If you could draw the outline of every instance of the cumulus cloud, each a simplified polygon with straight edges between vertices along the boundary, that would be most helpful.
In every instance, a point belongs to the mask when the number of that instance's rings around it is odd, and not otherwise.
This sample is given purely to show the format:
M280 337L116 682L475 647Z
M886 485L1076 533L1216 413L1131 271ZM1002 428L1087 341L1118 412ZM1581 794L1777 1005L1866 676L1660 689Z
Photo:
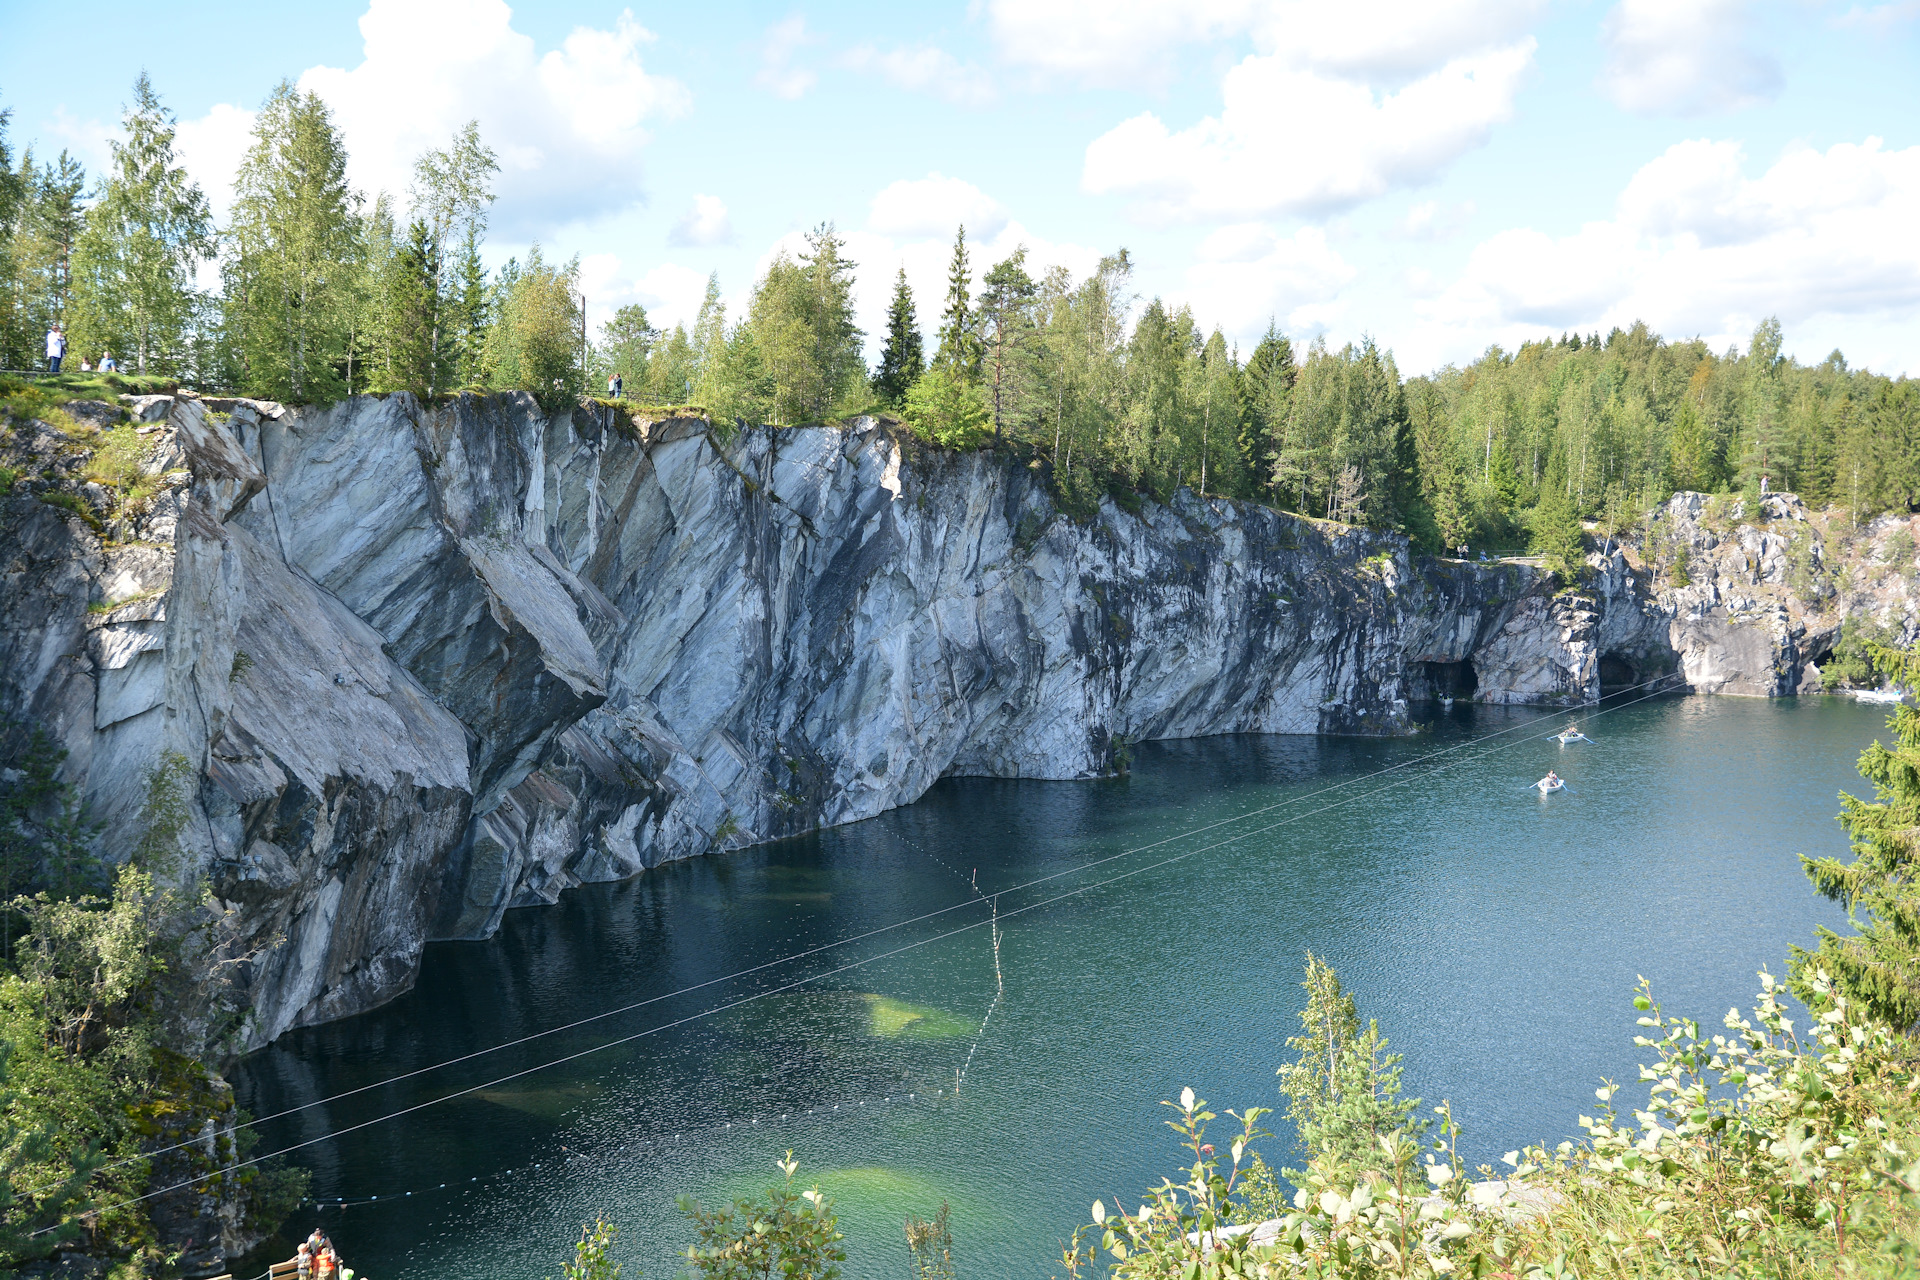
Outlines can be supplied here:
M817 81L816 72L793 64L795 57L802 48L816 41L807 30L802 16L794 15L770 26L760 44L761 67L755 78L756 84L782 99L796 100L805 94Z
M1203 240L1185 274L1181 300L1188 302L1203 325L1220 327L1229 334L1254 334L1271 319L1278 319L1283 329L1298 331L1320 327L1326 318L1328 304L1358 273L1329 242L1322 229L1307 227L1284 237L1266 224L1248 223L1221 227Z
M178 122L176 148L181 163L201 186L208 196L217 220L224 222L232 204L234 182L238 169L253 141L252 133L258 113L228 104L216 104L204 117Z
M841 62L851 70L878 75L889 84L908 91L928 93L956 105L977 106L990 102L997 96L990 73L972 64L963 62L947 51L933 46L913 46L882 50L870 45L861 45L847 52Z
M1531 66L1536 42L1529 39L1455 59L1395 91L1380 93L1365 83L1299 66L1278 55L1250 55L1226 74L1222 113L1175 132L1151 111L1125 121L1087 147L1082 186L1091 193L1133 196L1136 215L1153 222L1247 219L1286 213L1318 214L1353 205L1393 189L1430 181L1459 155L1483 143L1494 126L1511 118L1514 96Z
M871 202L868 223L870 229L884 235L900 237L944 237L951 241L957 226L964 223L975 240L990 241L999 235L1010 222L1006 207L971 183L934 172L921 179L896 181L879 192Z
M1429 70L1466 53L1515 40L1544 8L1544 0L1356 0L1337 6L1311 0L988 0L988 28L1002 57L1046 77L1104 85L1165 78L1172 53L1181 45L1238 37L1250 38L1258 52L1326 71L1365 76L1405 76Z
M691 205L669 231L668 244L680 247L704 247L731 243L734 235L728 210L720 197L696 193Z
M1599 84L1619 107L1641 114L1692 115L1733 110L1770 101L1782 89L1783 77L1778 61L1752 48L1751 0L1622 0L1607 16L1603 29L1608 58Z
M493 224L505 236L533 236L559 223L625 208L643 196L638 156L649 138L647 123L680 114L690 102L684 85L644 69L640 50L654 38L624 10L610 31L578 26L555 48L541 54L530 37L512 28L510 8L499 0L373 0L359 24L364 43L362 62L353 68L314 67L299 77L298 88L317 93L331 105L351 153L349 177L361 190L403 193L410 183L413 160L426 148L444 146L458 127L473 118L501 162Z
M1390 233L1394 238L1411 241L1432 243L1449 239L1460 231L1477 210L1473 201L1466 201L1453 205L1443 205L1437 201L1429 200L1415 203Z
M692 325L705 295L707 275L691 268L672 264L660 264L638 275L629 274L619 255L607 253L584 256L581 262L581 285L588 302L588 318L591 331L595 336L621 306L638 303L647 309L649 321L655 328L670 329L677 324Z
M1680 142L1636 173L1619 196L1614 216L1558 238L1530 229L1505 230L1476 246L1459 278L1420 311L1427 321L1456 331L1527 336L1573 328L1603 330L1641 318L1668 335L1704 335L1717 343L1742 340L1760 318L1777 314L1788 327L1850 317L1890 332L1920 326L1920 244L1910 232L1920 221L1920 146L1889 152L1877 137L1864 142L1790 153L1753 178L1737 142Z

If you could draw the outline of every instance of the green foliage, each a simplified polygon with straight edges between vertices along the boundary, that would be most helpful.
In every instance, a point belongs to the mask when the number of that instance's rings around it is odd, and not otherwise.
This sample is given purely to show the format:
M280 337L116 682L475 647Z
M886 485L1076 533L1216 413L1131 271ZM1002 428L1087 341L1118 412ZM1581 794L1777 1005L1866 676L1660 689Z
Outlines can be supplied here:
M975 448L990 437L991 415L980 386L958 375L945 366L935 364L908 390L904 419L922 438L952 449Z
M165 756L151 773L133 858L119 867L104 898L91 892L100 875L82 841L95 835L71 789L53 775L60 757L43 736L16 733L20 776L0 800L0 839L7 843L9 870L20 864L19 845L37 862L40 892L8 900L12 945L0 982L0 1045L9 1089L0 1118L0 1244L48 1226L34 1250L73 1240L95 1255L156 1257L158 1244L145 1204L135 1202L160 1167L168 1178L210 1171L250 1145L226 1091L195 1055L218 1044L240 1016L224 975L248 960L201 886L175 884L191 769L181 756ZM304 1174L270 1168L222 1176L220 1190L257 1217L283 1213L304 1194ZM218 1128L210 1150L197 1144L156 1163L143 1154L152 1141L169 1144L211 1126ZM9 1249L0 1258L32 1257Z
M57 774L68 753L42 727L0 723L0 739L10 747L0 758L0 901L10 901L15 895L43 890L67 899L105 886L105 876L91 847L101 827L91 820L78 790L60 780ZM12 957L12 939L21 932L16 913L0 910L0 962Z
M1570 585L1578 581L1585 570L1585 534L1563 477L1555 467L1550 467L1537 505L1532 513L1530 544L1533 550L1543 555L1547 566L1555 572L1563 583Z
M71 354L77 358L113 349L139 373L175 373L192 366L188 335L196 317L195 267L214 252L213 226L207 200L176 159L174 115L162 105L143 71L134 85L134 100L122 116L123 139L113 141L111 167L73 248L70 314Z
M888 313L888 328L879 368L873 379L873 390L882 405L897 411L904 406L907 391L925 370L922 336L918 326L913 295L903 267L897 273Z
M795 1192L792 1178L798 1167L791 1151L777 1165L784 1175L783 1184L769 1188L762 1200L738 1200L723 1208L709 1210L685 1194L678 1198L679 1209L694 1223L698 1238L685 1252L692 1272L709 1280L768 1280L776 1275L790 1280L835 1280L846 1257L830 1202L816 1188Z
M1302 1033L1287 1042L1297 1061L1279 1070L1282 1090L1289 1100L1288 1117L1293 1123L1301 1146L1315 1160L1358 1174L1383 1169L1380 1137L1390 1133L1402 1134L1417 1142L1424 1133L1424 1123L1415 1118L1420 1100L1400 1097L1401 1057L1387 1052L1387 1040L1371 1020L1362 1031L1354 998L1343 990L1334 969L1309 953L1303 983L1309 1001L1301 1013ZM1404 1175L1405 1167L1383 1171Z
M298 94L289 82L281 81L256 117L252 144L237 176L233 209L226 235L230 248L225 260L225 307L244 388L253 395L294 402L331 400L346 391L347 351L356 284L363 267L355 196L346 183L347 152L329 108L315 93Z
M1880 682L1874 652L1892 643L1894 637L1888 629L1867 617L1850 617L1843 620L1839 637L1834 646L1831 659L1820 668L1822 688L1830 692L1848 688L1873 688Z
M581 343L582 321L578 292L579 258L560 265L549 265L536 244L523 265L510 261L500 273L498 315L487 335L486 363L495 385L528 390L550 411L575 400L586 391Z
M930 1221L911 1215L907 1217L904 1228L910 1256L910 1280L956 1280L952 1251L952 1238L949 1226L949 1206L944 1200Z
M1808 876L1821 894L1846 906L1855 932L1845 936L1822 926L1815 951L1794 950L1793 980L1805 999L1815 973L1829 974L1835 989L1875 1018L1910 1032L1920 1020L1920 886L1916 886L1914 832L1920 825L1920 712L1902 704L1887 721L1895 739L1891 748L1874 741L1859 757L1859 772L1874 785L1876 800L1870 803L1842 792L1840 821L1850 837L1852 859L1802 858ZM1920 657L1893 651L1871 640L1863 643L1874 666L1900 688L1920 676Z
M612 1259L612 1250L618 1239L618 1228L597 1215L594 1224L582 1226L580 1240L576 1243L573 1260L563 1265L563 1280L619 1280L623 1267Z
M1765 973L1751 1019L1729 1012L1723 1034L1704 1033L1696 1021L1663 1013L1643 980L1634 999L1642 1032L1634 1041L1653 1056L1638 1076L1648 1091L1629 1117L1615 1109L1623 1088L1603 1082L1596 1114L1578 1118L1586 1139L1508 1152L1504 1179L1483 1165L1473 1180L1458 1157L1459 1132L1446 1105L1423 1162L1417 1125L1379 1132L1370 1168L1318 1147L1288 1198L1251 1144L1262 1137L1250 1111L1225 1166L1205 1140L1206 1106L1186 1090L1175 1125L1194 1163L1147 1193L1136 1213L1098 1203L1061 1257L1070 1278L1100 1269L1128 1280L1189 1280L1296 1276L1348 1280L1498 1275L1536 1280L1684 1276L1911 1275L1920 1251L1920 1105L1914 1097L1913 1043L1813 974L1809 990L1825 1009L1806 1038L1796 1037L1783 989ZM1332 984L1322 984L1320 1008L1339 1023L1346 1007Z
M978 379L981 351L977 330L978 322L970 303L972 276L964 225L958 227L948 275L948 288L938 335L938 345L931 365L962 381Z
M1104 1254L1114 1280L1241 1275L1249 1258L1249 1236L1224 1230L1245 1220L1239 1196L1244 1166L1255 1140L1268 1135L1257 1126L1266 1109L1250 1107L1244 1115L1229 1114L1241 1127L1229 1144L1230 1160L1224 1167L1212 1143L1206 1141L1207 1124L1218 1117L1187 1087L1177 1103L1162 1103L1176 1111L1176 1118L1166 1123L1180 1136L1180 1145L1192 1154L1192 1163L1180 1171L1181 1181L1167 1178L1146 1193L1135 1212L1126 1212L1117 1201L1111 1214L1102 1199L1093 1203L1093 1225L1079 1229L1061 1258L1070 1278L1097 1268Z

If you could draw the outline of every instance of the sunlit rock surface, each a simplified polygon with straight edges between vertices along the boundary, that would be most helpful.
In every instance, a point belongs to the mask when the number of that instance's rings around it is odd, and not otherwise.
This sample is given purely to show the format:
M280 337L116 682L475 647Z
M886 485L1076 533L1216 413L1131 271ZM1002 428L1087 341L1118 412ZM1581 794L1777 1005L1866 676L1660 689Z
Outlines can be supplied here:
M988 455L931 451L872 419L847 428L746 429L722 443L700 419L633 423L606 409L546 414L526 395L466 396L425 411L406 394L299 410L258 402L143 397L131 404L163 487L138 519L101 536L21 483L0 505L0 715L49 727L118 848L134 829L147 774L165 750L192 766L192 857L264 952L250 970L253 1046L293 1026L363 1011L407 988L428 939L487 937L509 907L545 903L579 882L624 878L661 862L868 817L915 799L945 774L1073 779L1114 770L1133 741L1234 732L1396 734L1410 729L1409 703L1435 697L1577 706L1612 685L1675 679L1709 691L1793 692L1815 642L1794 615L1734 602L1723 580L1662 588L1646 547L1594 557L1595 590L1562 594L1537 566L1416 558L1403 539L1189 494L1077 523L1055 511L1040 471ZM7 446L57 477L65 446L27 426ZM1785 572L1775 532L1750 547L1760 577Z

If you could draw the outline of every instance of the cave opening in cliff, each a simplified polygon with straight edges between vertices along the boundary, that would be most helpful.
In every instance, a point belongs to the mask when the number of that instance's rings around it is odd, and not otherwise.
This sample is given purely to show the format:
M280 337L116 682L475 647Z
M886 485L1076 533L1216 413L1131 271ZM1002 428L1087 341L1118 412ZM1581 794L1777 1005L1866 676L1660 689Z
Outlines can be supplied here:
M1427 684L1433 698L1470 698L1477 688L1477 675L1470 659L1456 662L1427 661L1423 665Z
M1599 660L1599 678L1602 691L1624 689L1636 685L1639 677L1636 668L1628 661L1616 653L1605 653Z

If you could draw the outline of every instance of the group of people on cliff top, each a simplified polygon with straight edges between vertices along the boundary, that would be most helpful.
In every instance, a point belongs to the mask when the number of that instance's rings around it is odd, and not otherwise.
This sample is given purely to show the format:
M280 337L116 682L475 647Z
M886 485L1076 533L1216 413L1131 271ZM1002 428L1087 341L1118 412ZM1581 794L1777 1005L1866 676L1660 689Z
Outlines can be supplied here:
M68 343L62 326L56 323L49 329L46 339L46 355L49 373L58 374L67 351ZM99 371L116 371L120 368L117 360L108 349L104 352L97 367ZM83 358L80 364L81 371L94 371L95 367Z
M299 1245L296 1255L297 1280L354 1280L354 1270L342 1264L329 1238L316 1226L308 1239Z

